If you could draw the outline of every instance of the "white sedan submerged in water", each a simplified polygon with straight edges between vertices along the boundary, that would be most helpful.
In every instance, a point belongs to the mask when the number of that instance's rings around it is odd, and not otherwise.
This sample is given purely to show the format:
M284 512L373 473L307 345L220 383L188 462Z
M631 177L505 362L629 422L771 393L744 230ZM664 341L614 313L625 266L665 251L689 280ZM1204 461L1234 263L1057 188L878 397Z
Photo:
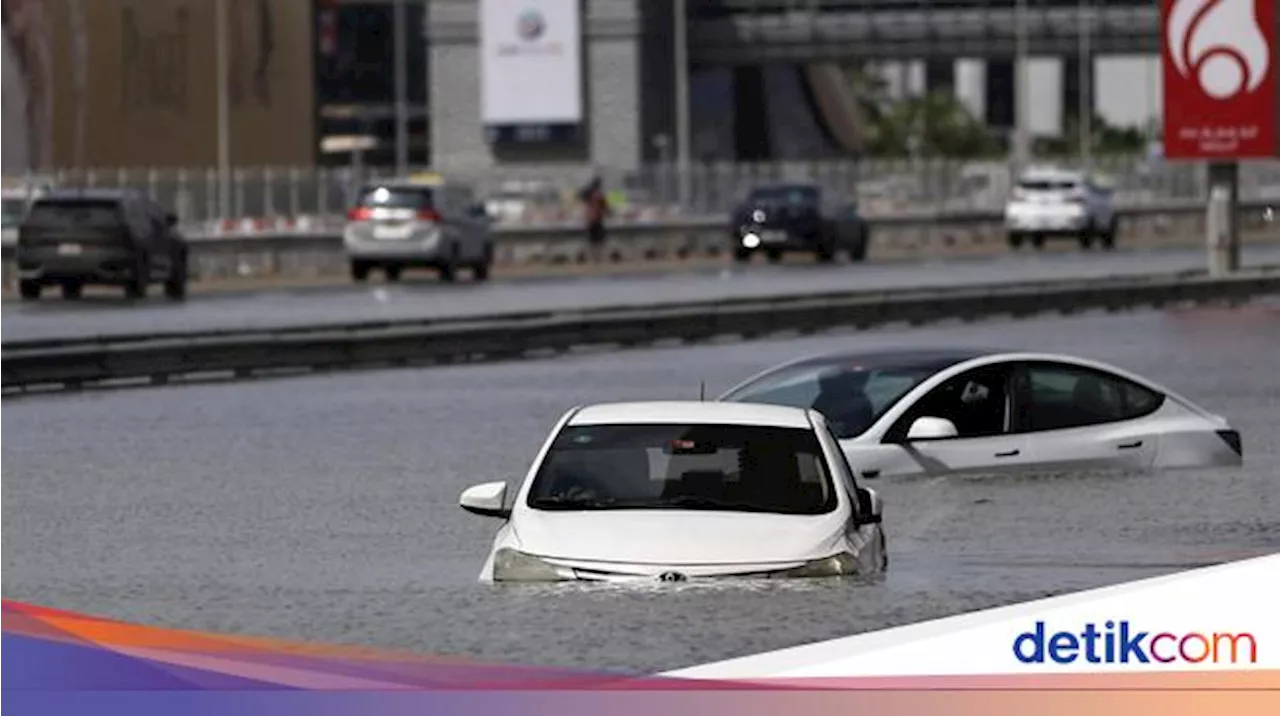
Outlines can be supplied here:
M879 497L872 491L859 486L824 418L815 411L791 407L700 402L642 402L593 405L574 409L562 416L508 507L505 482L479 484L461 493L460 506L473 513L505 519L481 572L481 581L655 580L674 581L712 577L808 577L875 574L887 566Z
M1153 469L1234 467L1242 465L1241 435L1225 420L1166 388L1127 371L1100 362L1060 354L954 349L841 353L809 358L770 369L729 390L720 401L805 407L824 413L848 457L866 477L919 474L1010 473L1022 474L1085 471L1139 472Z

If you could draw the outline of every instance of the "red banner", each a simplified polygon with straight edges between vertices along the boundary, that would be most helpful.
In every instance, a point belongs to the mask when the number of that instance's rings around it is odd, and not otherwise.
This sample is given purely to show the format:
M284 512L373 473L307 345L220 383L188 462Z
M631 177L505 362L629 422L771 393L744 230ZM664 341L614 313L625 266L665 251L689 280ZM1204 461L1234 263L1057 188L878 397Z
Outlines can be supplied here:
M1280 127L1280 79L1276 0L1161 0L1162 59L1164 86L1164 154L1170 158L1229 160L1280 156Z

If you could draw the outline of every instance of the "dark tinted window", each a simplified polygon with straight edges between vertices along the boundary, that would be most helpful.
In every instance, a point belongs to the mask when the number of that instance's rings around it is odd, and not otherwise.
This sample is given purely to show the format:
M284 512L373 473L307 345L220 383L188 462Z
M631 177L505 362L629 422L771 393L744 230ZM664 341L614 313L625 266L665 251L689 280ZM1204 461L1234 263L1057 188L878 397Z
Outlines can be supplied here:
M529 492L528 505L535 509L566 510L663 509L818 514L833 510L837 502L832 480L817 436L810 430L752 426L720 425L608 425L566 427L557 437Z
M997 365L978 368L951 378L929 392L907 412L891 431L889 437L904 438L913 421L921 417L933 417L947 419L956 425L958 438L976 438L1003 434L1009 431L1008 408L1008 366Z
M936 371L934 366L912 366L869 369L856 365L826 365L800 366L771 373L727 395L722 399L733 402L763 403L815 409L824 415L834 435L840 438L854 437L864 432L905 394Z
M428 187L366 187L359 198L358 205L363 207L376 208L421 209L433 207L434 191Z
M122 223L122 213L118 202L107 200L41 200L33 206L27 218L29 224L44 227L117 226Z
M9 228L18 226L25 215L27 204L25 199L19 198L3 198L3 228Z
M1031 364L1019 373L1019 428L1025 431L1051 430L1091 425L1137 418L1154 412L1163 402L1164 396L1117 376L1085 368L1060 364Z
M806 205L818 204L820 198L820 193L816 187L804 186L784 186L782 187L771 187L756 189L751 193L748 201L752 203L767 204Z

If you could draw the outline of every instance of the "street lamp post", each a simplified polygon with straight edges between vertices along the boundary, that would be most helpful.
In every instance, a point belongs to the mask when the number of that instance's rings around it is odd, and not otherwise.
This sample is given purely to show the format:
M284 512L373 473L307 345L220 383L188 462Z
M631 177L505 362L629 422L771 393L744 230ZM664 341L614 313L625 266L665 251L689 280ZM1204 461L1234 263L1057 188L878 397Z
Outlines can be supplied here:
M1020 172L1027 164L1030 158L1028 77L1028 59L1027 16L1026 0L1017 0L1016 11L1015 48L1015 85L1014 89L1015 119L1013 150L1015 170Z
M1083 163L1086 170L1092 170L1092 120L1093 92L1091 79L1093 74L1093 60L1091 48L1091 15L1092 9L1090 0L1079 0L1078 103L1080 143Z
M406 15L405 0L393 0L394 69L395 95L396 146L395 151L397 175L404 176L408 171L407 86L406 29Z
M215 42L217 125L218 202L220 220L228 218L230 213L230 116L229 97L226 4L225 0L215 0Z
M674 39L675 89L677 175L678 181L678 199L681 206L687 206L689 200L691 140L689 98L689 74L686 0L675 0L673 4L674 20Z

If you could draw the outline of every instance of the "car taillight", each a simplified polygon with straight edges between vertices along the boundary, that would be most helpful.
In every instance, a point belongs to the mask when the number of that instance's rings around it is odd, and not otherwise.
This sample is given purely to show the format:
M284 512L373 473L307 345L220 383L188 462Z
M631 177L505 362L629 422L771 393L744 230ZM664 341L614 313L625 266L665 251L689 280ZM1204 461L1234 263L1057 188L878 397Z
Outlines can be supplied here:
M417 216L418 220L425 221L439 221L441 217L437 211L433 209L425 209L418 211Z
M362 221L371 219L372 215L372 209L365 207L357 207L349 210L347 217L349 221Z

